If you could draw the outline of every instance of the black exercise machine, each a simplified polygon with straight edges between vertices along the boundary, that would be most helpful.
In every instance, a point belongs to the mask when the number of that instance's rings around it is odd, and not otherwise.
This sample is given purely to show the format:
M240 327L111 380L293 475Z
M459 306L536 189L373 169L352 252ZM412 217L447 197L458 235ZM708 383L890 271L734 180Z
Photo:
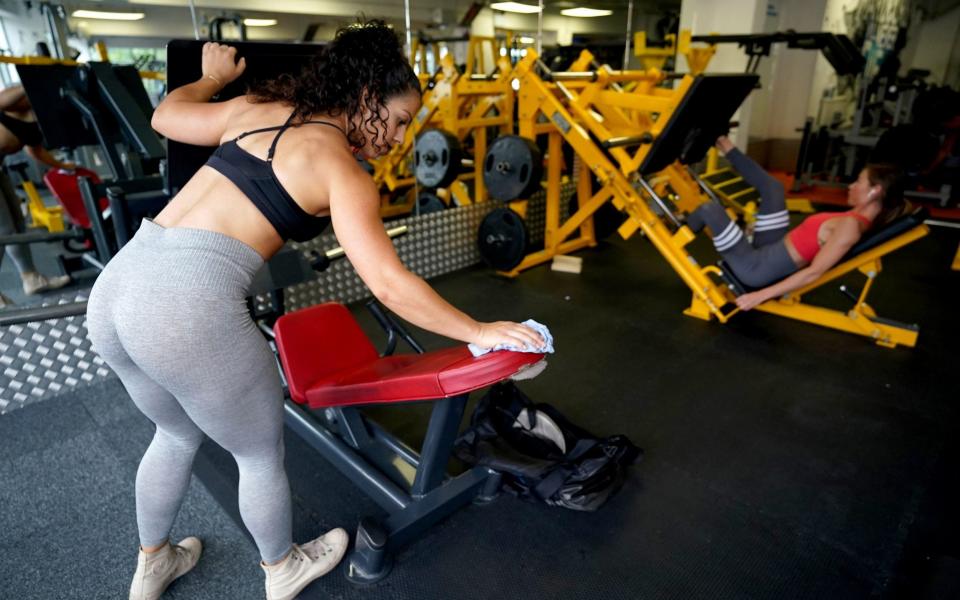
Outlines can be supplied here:
M772 45L785 42L788 48L820 50L839 75L856 75L862 71L866 63L859 50L846 35L821 32L800 33L793 31L780 32L753 34L716 34L692 36L691 41L713 44L735 43L744 50L748 57L746 72L755 73L762 57L769 56Z
M143 217L155 215L169 200L160 171L165 154L162 143L150 125L152 107L136 69L131 66L118 66L107 63L90 63L86 65L18 65L18 72L48 147L73 149L83 146L98 146L113 179L99 184L81 176L77 182L91 226L89 236L95 252L87 255L86 262L101 269L130 238ZM109 220L104 215L99 205L104 196L111 207ZM80 269L79 261L64 265L67 272Z

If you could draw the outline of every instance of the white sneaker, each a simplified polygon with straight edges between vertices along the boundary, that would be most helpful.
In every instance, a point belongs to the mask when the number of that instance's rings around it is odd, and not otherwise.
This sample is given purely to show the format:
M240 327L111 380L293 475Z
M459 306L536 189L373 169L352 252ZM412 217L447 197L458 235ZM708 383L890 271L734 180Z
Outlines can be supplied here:
M197 537L187 537L176 545L166 544L162 549L152 553L146 553L141 549L138 556L138 565L130 589L129 600L158 600L169 585L176 579L193 569L197 562L202 551L202 543Z
M48 277L36 272L28 272L21 275L25 295L33 295L37 293L62 288L71 282L71 277L67 275Z
M341 528L337 528L306 544L294 545L290 553L280 562L274 565L260 564L266 575L265 587L267 600L293 600L308 584L332 570L345 555L349 542L349 535Z

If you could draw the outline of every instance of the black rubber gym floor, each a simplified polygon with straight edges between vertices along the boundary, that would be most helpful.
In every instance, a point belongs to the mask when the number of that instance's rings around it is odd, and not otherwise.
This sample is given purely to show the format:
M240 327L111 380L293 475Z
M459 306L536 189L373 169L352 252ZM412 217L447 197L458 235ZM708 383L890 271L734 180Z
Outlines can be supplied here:
M619 494L597 513L579 513L526 503L509 496L458 512L400 554L390 577L375 585L355 588L338 571L309 586L301 597L314 599L700 599L960 598L960 493L956 476L960 462L957 301L960 273L948 269L958 242L957 230L935 230L931 235L887 258L870 302L882 316L922 324L918 348L883 349L865 339L760 313L743 314L724 326L682 316L690 293L646 240L613 240L585 253L582 275L554 273L544 266L507 281L479 267L433 281L442 295L480 319L536 319L551 326L558 348L543 376L520 385L533 400L553 403L573 421L599 434L625 433L647 452ZM135 564L134 473L152 431L114 380L27 407L0 418L0 579L3 598L121 598ZM255 549L237 523L235 465L223 451L211 444L201 449L191 490L174 535L202 534L208 549L196 572L176 583L165 598L261 599L262 581ZM353 530L361 516L379 512L360 492L292 433L287 436L287 463L296 505L295 538L305 540L334 525ZM424 431L428 405L369 411L414 446ZM849 301L832 286L810 299L842 308ZM376 324L356 307L365 329L376 336ZM417 331L429 348L446 342Z

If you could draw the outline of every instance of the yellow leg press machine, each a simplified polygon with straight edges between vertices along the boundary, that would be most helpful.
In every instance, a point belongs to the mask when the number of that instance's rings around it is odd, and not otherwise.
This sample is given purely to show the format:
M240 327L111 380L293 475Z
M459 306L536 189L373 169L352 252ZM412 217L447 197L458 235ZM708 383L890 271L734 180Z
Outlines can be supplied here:
M485 155L483 178L492 197L509 202L520 197L506 197L497 190L530 190L523 179L536 170L526 149L540 135L547 135L545 249L520 256L500 269L510 276L564 254L595 245L592 217L608 200L631 218L619 229L624 238L641 229L672 263L687 263L682 239L689 231L676 238L660 217L673 217L673 208L655 207L644 189L672 190L668 197L680 213L690 211L707 199L679 157L687 164L700 160L718 134L728 129L729 119L759 80L754 74L684 76L675 89L657 87L669 76L661 71L614 71L596 64L587 53L566 72L550 72L532 49L514 69L514 76L520 80L518 119L520 138L515 144L497 143L508 152ZM561 222L562 142L569 144L581 160L576 211ZM707 276L681 269L681 276L696 290L706 286ZM589 176L592 171L602 187L595 194L590 186ZM717 292L709 300L721 302L726 298ZM640 173L656 175L646 181ZM633 84L627 92L625 83Z
M586 60L591 71L551 72L530 49L526 57L513 69L514 76L520 79L518 122L521 141L530 146L538 135L547 135L545 249L526 254L526 233L506 229L486 237L499 247L521 251L514 261L506 260L502 273L511 276L564 254L595 244L591 217L608 200L628 216L618 231L626 239L641 230L692 291L692 301L685 314L707 320L714 318L723 323L733 316L736 282L728 282L722 269L715 265L700 266L686 248L696 236L683 223L682 216L709 199L714 191L688 167L702 160L717 137L728 129L732 115L759 81L754 74L685 75L673 89L657 87L668 75L658 71L614 71ZM915 345L918 328L880 319L866 303L866 297L881 268L880 257L928 233L921 216L915 215L870 236L848 258L815 283L781 300L764 303L758 310L870 337L882 346ZM855 269L868 277L854 308L846 313L802 304L802 295ZM529 152L515 152L511 155L486 155L484 177L493 198L495 189L525 189L518 178L533 171ZM577 192L578 209L561 222L560 198L561 144L566 141L579 156L581 167ZM588 181L591 172L603 187L594 193Z

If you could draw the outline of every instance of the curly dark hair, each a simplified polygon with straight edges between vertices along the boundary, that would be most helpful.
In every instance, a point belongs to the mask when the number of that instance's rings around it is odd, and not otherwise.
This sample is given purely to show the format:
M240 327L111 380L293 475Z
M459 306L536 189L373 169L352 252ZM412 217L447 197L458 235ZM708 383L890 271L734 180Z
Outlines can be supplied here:
M353 127L346 132L349 143L358 147L364 146L369 135L377 150L384 150L377 142L377 123L382 128L387 128L381 112L386 102L396 96L411 92L420 93L420 83L412 67L404 55L399 38L382 20L361 21L356 24L340 28L333 39L310 62L298 76L283 74L275 79L253 85L248 92L256 103L281 102L294 107L294 120L305 120L317 112L335 116L346 114L350 123L366 109L370 114L359 127Z

